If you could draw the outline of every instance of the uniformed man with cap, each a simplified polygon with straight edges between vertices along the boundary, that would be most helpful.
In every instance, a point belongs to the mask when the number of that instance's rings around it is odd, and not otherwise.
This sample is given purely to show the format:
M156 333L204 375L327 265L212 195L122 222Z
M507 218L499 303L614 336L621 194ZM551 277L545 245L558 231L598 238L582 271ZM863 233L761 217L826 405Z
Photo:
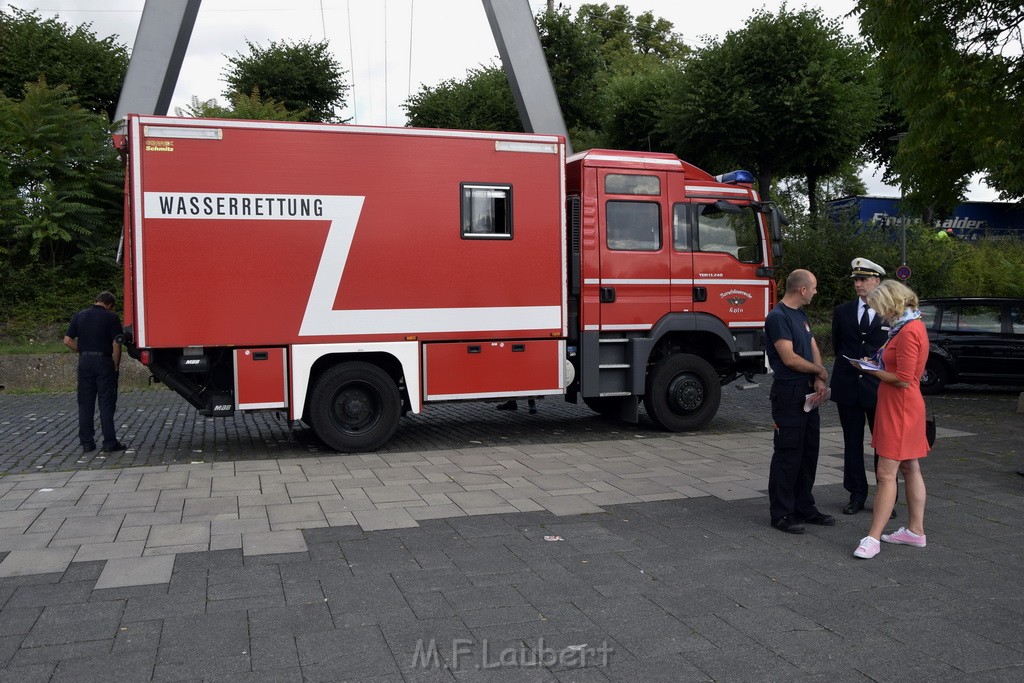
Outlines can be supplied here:
M112 292L104 291L97 295L94 305L78 313L73 317L63 341L66 346L78 354L77 395L79 414L79 437L84 453L95 450L94 410L98 399L101 427L103 438L102 451L107 452L125 450L125 446L118 441L115 430L114 415L116 409L118 374L121 355L120 336L123 330L119 317L113 311L116 300Z
M868 486L864 461L864 420L873 432L875 410L879 380L875 377L861 372L842 357L871 358L888 339L888 328L880 317L865 304L868 294L878 286L885 271L881 266L865 258L854 258L851 264L851 277L858 298L835 307L832 322L832 344L836 360L831 377L831 399L836 403L844 437L844 487L850 494L850 501L843 510L844 514L855 514L864 508L868 492Z

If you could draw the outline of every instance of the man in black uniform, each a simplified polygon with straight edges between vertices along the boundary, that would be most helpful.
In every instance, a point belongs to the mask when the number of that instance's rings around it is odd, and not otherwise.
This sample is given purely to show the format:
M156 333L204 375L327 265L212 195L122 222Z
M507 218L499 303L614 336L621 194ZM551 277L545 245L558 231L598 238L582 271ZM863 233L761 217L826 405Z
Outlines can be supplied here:
M766 317L767 354L774 376L770 394L772 417L775 424L773 457L771 461L768 490L772 525L787 533L804 534L804 523L826 526L833 526L836 519L817 510L812 493L819 451L820 423L818 407L809 405L805 408L808 394L813 393L817 404L825 400L827 375L806 314L800 308L809 304L816 293L816 278L809 270L797 269L787 277L785 295Z
M125 446L117 440L113 416L116 408L118 373L121 356L121 345L118 340L123 330L119 317L113 312L115 297L111 292L105 291L97 295L94 305L78 313L73 317L63 341L66 346L79 355L78 368L77 396L79 413L79 437L84 452L95 451L94 409L98 398L101 425L103 436L102 451L107 452L125 450Z
M888 328L880 317L865 304L868 294L877 287L886 270L866 258L856 258L851 262L853 283L858 298L835 307L832 322L832 343L836 360L831 381L831 399L836 403L844 437L844 487L850 494L850 501L843 510L844 514L851 515L863 510L868 494L868 483L865 471L863 442L865 418L872 434L879 381L874 375L863 373L842 357L871 358L888 339Z

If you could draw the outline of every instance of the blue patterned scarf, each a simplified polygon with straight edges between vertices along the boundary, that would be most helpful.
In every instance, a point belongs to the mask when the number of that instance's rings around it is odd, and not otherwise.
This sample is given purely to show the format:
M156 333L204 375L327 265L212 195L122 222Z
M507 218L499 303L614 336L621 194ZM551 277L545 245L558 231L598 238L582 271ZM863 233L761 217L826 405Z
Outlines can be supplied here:
M878 366L884 369L884 364L882 360L883 353L889 342L907 323L920 318L922 314L919 310L914 310L907 308L897 321L891 325L889 332L887 341L878 349L872 359Z
M891 325L888 335L889 339L892 339L900 330L904 325L913 320L919 319L922 315L920 311L907 308L897 321Z

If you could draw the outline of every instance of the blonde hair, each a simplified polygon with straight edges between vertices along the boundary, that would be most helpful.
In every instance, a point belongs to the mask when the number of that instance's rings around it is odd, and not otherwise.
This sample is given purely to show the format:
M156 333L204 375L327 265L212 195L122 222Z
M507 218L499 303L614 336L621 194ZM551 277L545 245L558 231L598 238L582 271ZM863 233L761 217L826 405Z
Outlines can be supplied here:
M883 281L867 295L867 304L886 320L894 320L899 318L907 308L917 309L919 302L917 295L907 286L895 280L888 279Z

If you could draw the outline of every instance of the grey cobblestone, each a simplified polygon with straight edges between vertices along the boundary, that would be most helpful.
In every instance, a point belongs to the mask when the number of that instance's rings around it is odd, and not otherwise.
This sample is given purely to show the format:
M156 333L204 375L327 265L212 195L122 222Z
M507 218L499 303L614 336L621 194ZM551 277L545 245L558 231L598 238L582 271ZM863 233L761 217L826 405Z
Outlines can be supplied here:
M96 451L83 455L77 441L77 414L74 394L0 394L0 472L17 473L116 468L126 466L293 459L330 454L303 424L292 430L282 414L274 412L240 413L228 418L206 418L168 389L124 391L119 397L116 419L120 439L129 446L129 451L106 454ZM500 448L507 445L535 445L588 442L611 439L652 439L665 435L641 414L641 423L635 426L603 419L584 406L554 398L538 401L539 412L532 416L526 411L495 411L495 403L443 404L426 406L423 413L404 417L394 438L377 453L361 461L361 468L386 467L400 484L426 481L424 474L415 472L415 465L427 461L432 451L444 451L462 468L497 466L498 462L485 454L458 454L459 449ZM717 434L770 427L765 390L739 391L725 387L722 408L706 433ZM168 473L153 481L180 482L180 473ZM346 466L328 474L348 474ZM409 462L395 462L397 455ZM397 464L410 465L398 471Z

